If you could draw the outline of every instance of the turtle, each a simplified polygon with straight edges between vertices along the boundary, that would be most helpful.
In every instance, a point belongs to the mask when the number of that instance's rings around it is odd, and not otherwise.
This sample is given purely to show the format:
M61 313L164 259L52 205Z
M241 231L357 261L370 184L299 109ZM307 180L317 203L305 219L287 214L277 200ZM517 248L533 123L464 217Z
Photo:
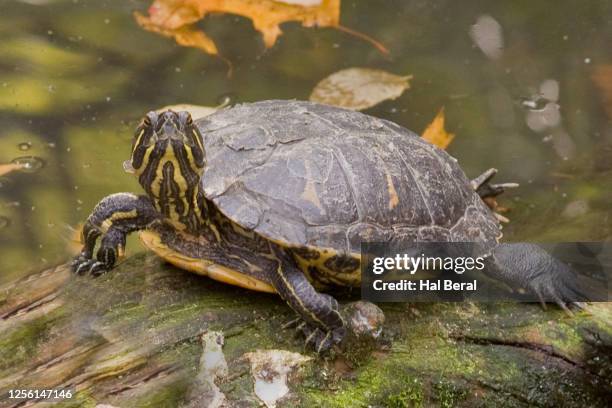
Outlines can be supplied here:
M320 353L341 342L346 334L346 324L333 293L334 288L359 286L361 281L361 242L413 243L418 242L476 242L486 255L487 273L567 308L576 298L574 276L570 268L533 244L499 243L502 236L500 221L481 198L501 193L504 186L489 183L495 171L491 169L471 182L451 155L398 124L355 111L311 102L292 100L272 100L234 105L194 121L188 112L147 112L134 133L130 158L124 164L125 170L135 174L146 194L116 193L101 199L82 228L83 249L72 262L75 273L97 276L112 269L123 252L127 235L139 230L144 243L165 259L178 266L244 288L277 294L297 313L306 343Z

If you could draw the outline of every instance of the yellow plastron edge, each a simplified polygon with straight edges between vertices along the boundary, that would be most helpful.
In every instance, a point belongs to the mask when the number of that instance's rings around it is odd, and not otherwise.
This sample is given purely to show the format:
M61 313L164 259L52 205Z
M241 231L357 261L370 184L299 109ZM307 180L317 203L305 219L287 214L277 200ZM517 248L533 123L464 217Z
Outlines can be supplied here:
M193 258L181 254L162 243L159 235L150 231L140 231L139 238L146 247L171 264L177 267L200 275L207 276L215 280L248 289L258 291L270 293L276 293L276 290L269 284L260 280L206 260Z

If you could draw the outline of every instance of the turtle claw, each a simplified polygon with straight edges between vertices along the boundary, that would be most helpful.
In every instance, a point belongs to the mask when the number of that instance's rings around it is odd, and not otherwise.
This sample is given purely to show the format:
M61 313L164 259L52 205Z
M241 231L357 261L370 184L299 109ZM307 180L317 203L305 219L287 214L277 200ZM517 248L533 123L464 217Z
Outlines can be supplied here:
M87 259L83 257L79 256L72 261L71 265L73 272L80 276L88 274L94 277L98 277L108 271L107 266L102 262L92 259Z
M72 270L78 275L88 274L94 277L97 277L111 270L116 262L118 249L112 246L107 245L103 242L101 247L97 253L96 258L93 258L91 252L86 249L81 252L71 263Z
M552 256L538 245L523 243L515 243L513 244L500 244L494 251L493 263L489 264L488 274L508 283L512 286L525 289L544 306L548 303L555 303L569 315L572 315L571 307L580 309L584 307L584 302L589 300L588 294L593 290L592 285L580 278L571 266Z
M528 289L537 296L543 309L546 310L546 302L554 303L566 313L570 317L574 316L573 310L581 310L585 308L586 304L585 302L586 298L579 287L579 283L575 276L568 270L561 273L555 277L545 274L539 276L528 285Z
M82 275L89 269L90 265L93 260L85 258L84 257L80 255L71 262L71 267L74 273L78 275Z
M92 264L89 269L89 274L95 277L97 277L107 272L109 270L105 267L107 266L102 262L97 261Z
M282 328L296 328L296 334L304 335L305 341L305 347L312 347L315 352L319 354L328 350L334 345L340 343L346 334L344 326L329 330L325 330L309 324L300 318L297 318L286 323Z
M300 317L293 319L283 324L282 329L284 330L292 328L298 328L303 322L303 321Z
M328 350L334 345L340 343L344 337L346 332L345 328L341 327L325 331L317 327L313 327L306 325L302 330L302 332L305 336L305 347L311 347L319 354Z
M516 188L520 187L520 184L515 182L507 182L505 183L491 184L491 188L494 190L503 192L507 189Z
M588 303L581 301L568 301L566 302L559 299L555 302L569 317L573 317L576 312L585 311Z
M314 350L318 353L329 349L333 345L331 337L331 332L325 333L318 328L316 328L306 337L305 342L306 347L312 346Z
M508 189L520 187L518 183L509 182L505 183L489 183L497 173L497 169L493 168L492 167L471 181L472 188L478 193L480 197L484 199L489 198L493 198L503 193Z
M587 303L585 302L579 301L577 302L571 302L569 303L570 309L581 310L586 310L587 306Z

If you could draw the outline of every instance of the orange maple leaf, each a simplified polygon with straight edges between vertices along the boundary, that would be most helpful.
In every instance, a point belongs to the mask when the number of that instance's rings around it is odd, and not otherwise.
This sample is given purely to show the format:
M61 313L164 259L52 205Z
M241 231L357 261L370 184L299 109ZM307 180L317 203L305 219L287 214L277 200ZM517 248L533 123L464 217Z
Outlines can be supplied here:
M220 55L213 40L200 30L195 29L192 25L212 13L225 13L243 16L252 20L255 29L263 35L264 44L267 48L272 47L281 33L280 24L291 21L301 22L304 27L332 27L363 39L371 43L384 54L388 54L388 50L383 45L364 34L340 25L340 0L322 0L319 5L307 6L291 3L286 3L280 0L155 0L148 10L148 17L135 11L134 15L138 24L147 30L161 34L168 37L172 37L181 45L198 48L212 55Z
M446 149L453 139L454 139L455 135L446 131L444 127L445 118L444 111L444 107L442 107L432 122L428 126L422 134L422 138L442 149Z

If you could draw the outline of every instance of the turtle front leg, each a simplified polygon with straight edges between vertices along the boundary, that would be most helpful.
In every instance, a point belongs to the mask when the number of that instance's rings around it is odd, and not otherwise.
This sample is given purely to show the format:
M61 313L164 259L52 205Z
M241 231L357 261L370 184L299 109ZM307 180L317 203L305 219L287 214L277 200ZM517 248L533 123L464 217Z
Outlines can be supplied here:
M125 248L126 236L133 231L144 229L159 217L150 200L146 197L128 193L118 193L106 197L99 202L87 220L82 231L82 241L84 245L82 251L71 263L74 272L80 275L88 273L94 276L98 276L112 268ZM94 252L97 240L102 237L99 248L94 259Z
M275 245L271 245L278 262L277 268L271 274L271 282L279 294L300 317L304 321L299 327L306 337L306 345L312 345L317 353L323 352L341 341L346 334L345 323L339 311L337 301L331 296L317 292L300 269L296 266L292 257L283 249Z

